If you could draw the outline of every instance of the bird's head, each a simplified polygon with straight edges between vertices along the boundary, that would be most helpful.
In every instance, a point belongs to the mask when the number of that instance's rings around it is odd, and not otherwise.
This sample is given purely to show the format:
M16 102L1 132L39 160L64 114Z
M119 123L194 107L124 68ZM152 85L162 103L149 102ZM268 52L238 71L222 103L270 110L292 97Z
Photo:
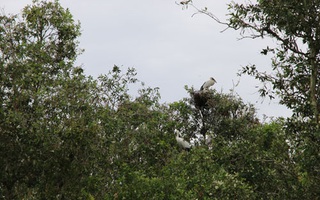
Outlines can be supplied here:
M174 129L174 132L176 136L180 136L180 131L176 129Z
M216 80L212 77L210 77L210 80L214 81L215 84L216 82Z

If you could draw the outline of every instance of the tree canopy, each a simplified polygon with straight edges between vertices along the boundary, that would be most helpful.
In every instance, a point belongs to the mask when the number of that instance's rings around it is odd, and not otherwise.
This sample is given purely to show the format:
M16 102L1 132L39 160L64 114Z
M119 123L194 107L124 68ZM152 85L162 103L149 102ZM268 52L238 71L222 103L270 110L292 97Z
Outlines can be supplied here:
M278 14L286 4L288 13L307 21L316 19L297 14L300 9L309 12L313 11L310 2L298 3L295 9L281 1L271 1L278 10L272 10L264 0L253 5L231 4L230 27L255 30L257 34L250 36L257 37L279 35L282 42L276 49L266 48L263 53L275 53L273 68L278 73L274 76L261 74L252 66L245 67L242 72L251 74L264 81L269 81L275 85L272 92L281 96L283 103L295 111L295 115L287 119L278 118L267 123L259 122L254 105L244 102L236 93L224 93L211 89L201 91L189 86L185 87L188 97L172 103L161 103L159 89L149 87L136 78L137 72L134 68L125 68L114 65L108 73L95 78L86 75L81 67L75 66L74 62L81 51L77 40L80 35L80 24L74 20L71 13L56 1L36 1L25 7L20 15L0 14L0 103L0 199L7 199L276 199L317 199L319 195L319 137L314 104L313 79L312 67L317 66L318 57L311 57L311 41L316 41L316 27L307 33L303 28L307 22L295 23L301 28L295 29L286 23L285 14ZM192 144L191 152L180 149L175 139L174 129L180 130L184 139ZM129 89L133 83L139 88L133 96ZM312 32L312 38L301 39L301 43L292 37L302 38ZM264 26L267 30L259 31L263 24L271 19L272 23ZM294 43L308 47L295 49Z
M293 111L293 115L285 121L284 128L289 146L295 148L293 158L301 164L296 163L299 169L299 177L301 181L307 179L312 182L308 191L315 197L319 194L311 185L317 185L319 182L319 163L315 162L315 158L319 158L320 143L319 116L319 82L320 76L319 72L320 38L319 7L320 3L318 0L306 1L297 1L275 0L271 1L259 0L255 2L240 3L232 2L228 4L228 18L226 22L221 21L212 13L206 8L197 8L194 1L187 0L180 3L184 6L192 5L199 12L207 15L217 22L223 24L228 28L239 30L242 37L256 39L268 37L273 38L277 45L272 46L268 46L261 50L261 54L265 55L269 54L273 54L271 70L273 71L269 74L265 72L260 72L258 66L254 65L249 65L242 68L239 73L240 75L247 74L252 76L261 81L264 85L259 90L261 96L273 98L277 95L280 99L280 103L286 106Z

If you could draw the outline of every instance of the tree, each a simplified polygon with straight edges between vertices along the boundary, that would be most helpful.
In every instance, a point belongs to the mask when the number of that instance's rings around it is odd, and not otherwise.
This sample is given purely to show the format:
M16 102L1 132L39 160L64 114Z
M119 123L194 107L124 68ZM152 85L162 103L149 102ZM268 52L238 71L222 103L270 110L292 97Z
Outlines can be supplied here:
M309 134L318 129L306 127L300 127L301 123L295 123L298 118L293 118L287 121L278 120L268 124L262 124L256 119L254 106L244 103L238 95L219 93L214 90L207 90L200 94L192 88L185 88L191 96L169 104L161 104L158 88L147 87L136 78L137 71L132 67L125 70L115 65L110 72L95 79L85 75L82 68L74 66L74 61L79 52L77 38L80 34L80 25L74 22L70 13L57 2L35 1L32 5L26 6L21 16L0 15L0 38L1 75L0 80L1 103L0 110L0 194L3 199L192 199L233 199L264 198L315 199L319 194L317 186L319 182L319 147L316 140L310 140ZM186 137L195 139L199 135L211 135L213 140L210 145L200 142L189 152L183 151L176 145L174 128L182 130ZM140 84L136 95L131 95L129 84Z
M254 65L244 67L239 74L248 74L253 76L264 84L260 91L261 96L268 96L272 98L276 95L280 97L280 103L293 110L293 115L284 125L287 139L295 152L292 156L296 162L296 166L299 171L300 177L305 177L299 180L304 183L303 193L307 193L309 198L314 198L319 196L319 192L313 186L319 184L319 162L315 162L320 158L318 152L320 149L319 122L319 80L320 76L319 72L320 56L320 23L319 19L320 9L320 1L316 0L306 1L301 1L259 0L254 3L239 3L233 2L229 4L229 19L225 22L220 21L215 15L206 9L199 9L194 6L198 12L207 15L219 23L223 24L232 29L239 30L242 38L260 38L269 37L274 39L277 44L275 48L267 46L260 52L265 55L273 53L272 64L272 73L259 72L258 68ZM192 1L188 0L181 3L183 6L194 5Z
M106 153L104 158L106 163L99 179L101 182L100 189L104 191L105 196L99 196L111 199L122 199L126 198L141 199L162 199L173 193L164 191L174 191L173 184L163 177L163 169L171 159L172 155L177 148L174 138L175 136L173 130L174 123L170 117L168 107L159 103L160 95L157 88L152 88L146 87L143 82L135 97L128 94L128 88L129 84L135 84L140 82L135 77L136 73L135 69L131 68L124 72L119 66L114 66L112 70L107 74L99 77L98 95L102 106L109 109L102 109L99 115L101 125L103 129L102 133L105 140L104 150Z
M309 186L319 184L319 166L319 162L315 162L314 158L319 158L319 155L315 152L320 150L319 123L319 82L320 76L319 72L320 38L320 23L319 19L320 9L320 2L316 0L308 1L263 1L263 0L254 5L250 4L246 6L238 4L230 4L231 13L228 25L232 28L237 29L242 29L244 34L248 29L256 32L249 37L263 37L268 36L276 39L279 43L278 47L273 49L268 47L261 52L265 54L270 52L275 54L272 64L272 68L275 73L275 76L259 73L254 66L244 68L242 72L253 75L261 81L271 82L276 94L280 96L281 103L294 110L294 114L293 118L288 120L287 126L290 140L297 145L296 151L305 158L297 157L301 174L305 174L308 178L304 179L307 183L305 188L312 199L320 194L315 188ZM264 93L267 90L260 90Z
M218 135L222 137L227 138L230 140L235 140L241 138L244 133L259 123L259 121L256 116L255 108L250 104L245 104L239 96L231 93L229 94L219 93L215 90L208 90L204 92L195 91L194 88L190 88L186 87L186 89L190 95L190 98L186 98L181 101L170 104L173 117L177 123L177 128L183 127L185 134L192 138L197 138L201 134L205 138L209 135L214 136ZM198 102L199 97L203 105L199 107Z
M223 24L232 29L239 30L243 38L259 38L270 37L275 39L278 43L277 47L273 48L267 47L260 52L264 54L272 53L276 56L272 59L272 66L273 74L268 74L258 71L255 65L244 67L242 73L251 74L264 83L271 83L272 88L268 88L266 84L261 88L260 92L262 96L271 96L278 95L281 99L280 103L293 110L296 116L313 120L317 125L319 122L319 90L317 89L319 76L320 32L319 20L318 16L320 11L318 0L306 1L282 1L276 0L270 1L260 0L256 3L240 4L233 2L229 4L229 18L227 22L222 22L215 16L206 9L197 9L198 12L206 14L218 22ZM193 5L192 1L188 1L181 3L184 5Z
M175 102L169 105L172 113L172 117L176 123L176 127L180 128L188 138L196 140L204 129L204 135L210 134L212 137L212 143L208 146L201 142L199 145L195 145L189 153L181 152L177 155L175 153L169 163L169 170L164 168L164 173L172 173L164 180L171 179L172 187L176 187L182 193L174 194L180 198L203 199L209 198L216 199L228 199L241 198L260 199L265 198L266 194L270 198L286 198L293 199L314 197L313 194L303 192L306 188L303 187L298 177L300 173L295 162L297 160L288 154L293 150L289 148L287 142L288 136L284 128L284 119L279 119L268 124L263 124L258 121L255 116L255 111L252 105L246 104L236 95L219 93L214 90L209 90L200 94L205 104L200 109L195 101L195 95L200 93L192 88L186 88L190 94L190 98L185 98L183 101Z
M74 62L79 52L77 39L80 35L80 25L74 21L69 11L61 7L58 1L35 1L30 5L26 6L20 15L1 15L0 34L1 39L0 44L1 69L0 84L1 100L0 115L0 161L0 190L1 198L8 199L96 199L113 198L130 195L141 186L141 194L145 194L144 187L150 186L150 190L161 181L156 178L152 181L145 177L156 177L171 153L169 141L174 141L174 136L167 133L170 126L168 115L164 112L167 108L159 104L160 95L157 88L142 87L135 98L128 94L128 85L138 83L135 69L130 68L124 72L116 65L108 74L101 76L95 80L91 77L84 75L82 68L74 66ZM132 192L128 193L127 188L133 188ZM146 181L141 184L135 184L141 180Z
M0 145L2 161L0 167L1 173L0 194L7 199L28 199L33 197L42 199L53 198L75 198L87 192L92 192L88 183L95 166L93 161L98 158L96 149L100 142L97 134L100 130L96 116L97 109L93 93L96 83L89 77L85 77L81 68L72 66L79 52L77 39L80 34L80 25L75 23L69 11L61 7L58 1L49 2L43 1L34 1L33 4L25 7L21 16L15 15L0 15L0 22L0 63L1 73L0 82L1 92L0 128L1 140Z
M319 106L318 101L319 95L318 86L319 72L318 72L320 48L319 42L320 38L320 29L318 16L320 11L319 8L319 1L298 1L294 2L290 1L260 1L255 5L242 6L234 3L230 8L232 12L229 25L231 28L246 30L251 29L257 32L249 37L260 37L269 36L276 39L280 44L277 48L273 49L269 48L264 49L262 53L266 54L272 51L276 56L273 60L273 70L277 72L275 76L266 76L258 73L253 66L249 71L244 70L244 72L254 73L260 80L264 79L271 82L274 88L281 98L281 102L294 110L295 114L304 117L311 118L315 123L319 124Z

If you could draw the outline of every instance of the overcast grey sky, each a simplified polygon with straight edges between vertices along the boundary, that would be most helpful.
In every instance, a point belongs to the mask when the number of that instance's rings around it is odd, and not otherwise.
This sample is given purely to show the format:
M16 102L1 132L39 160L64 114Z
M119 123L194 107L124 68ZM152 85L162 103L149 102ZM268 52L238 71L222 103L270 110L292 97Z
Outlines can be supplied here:
M78 59L77 64L83 64L86 74L96 76L107 73L114 65L137 68L138 78L149 86L154 87L159 87L162 101L169 103L189 96L184 89L184 85L193 86L198 89L211 76L217 80L216 89L227 93L239 79L236 74L243 65L256 64L261 71L270 71L270 58L260 55L261 49L267 45L272 45L272 40L248 39L238 41L239 32L230 29L222 33L221 32L225 27L215 22L205 15L196 15L192 17L195 10L191 8L183 10L181 6L176 5L176 0L65 0L60 0L62 6L69 8L75 19L81 21L82 33L79 46L86 50ZM257 109L260 117L264 114L268 116L287 116L291 113L284 107L278 105L277 101L271 101L267 99L262 103L257 91L258 82L248 76L243 76L235 90L245 102L253 103ZM221 19L226 17L228 1L215 0L207 1L199 0L194 2L201 6L205 6ZM19 13L26 4L30 4L33 0L1 0L0 8L4 8L5 13Z

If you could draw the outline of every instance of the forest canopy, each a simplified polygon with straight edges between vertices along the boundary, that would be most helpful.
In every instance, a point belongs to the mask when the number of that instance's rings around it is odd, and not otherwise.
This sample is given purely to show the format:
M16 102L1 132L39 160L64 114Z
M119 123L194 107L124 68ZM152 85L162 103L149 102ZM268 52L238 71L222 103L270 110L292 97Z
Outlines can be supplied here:
M293 110L293 116L287 119L279 118L266 123L258 120L254 106L244 102L236 93L223 93L215 90L214 86L201 91L191 86L185 88L189 96L178 101L169 103L161 103L159 89L146 86L137 76L135 68L127 68L114 65L108 73L95 78L85 74L83 68L75 65L76 57L83 51L79 48L80 24L74 20L69 10L62 7L58 1L44 1L36 0L16 15L0 14L0 137L0 199L7 199L278 199L319 199L320 169L320 134L318 123L317 91L313 85L318 83L319 75L314 71L317 66L319 50L313 43L319 39L317 28L303 29L307 22L317 22L318 18L303 17L305 12L320 12L315 1L300 3L295 7L283 1L271 1L279 11L270 9L265 1L260 1L256 4L230 4L231 17L228 26L238 29L253 29L261 34L281 33L282 44L273 51L266 49L266 53L275 52L273 67L279 73L274 77L264 76L253 66L244 67L243 73L252 75L262 81L269 81L275 86L261 94L279 95L284 105ZM293 37L303 37L310 46L310 52L296 52ZM288 25L282 12L292 13L292 17L304 19L294 27ZM188 151L178 145L175 134L178 130L181 134L181 139L189 142L192 148ZM266 27L247 26L254 20L272 19L271 23L258 23ZM136 96L131 96L128 87L133 84L139 88ZM296 90L305 92L297 95Z

